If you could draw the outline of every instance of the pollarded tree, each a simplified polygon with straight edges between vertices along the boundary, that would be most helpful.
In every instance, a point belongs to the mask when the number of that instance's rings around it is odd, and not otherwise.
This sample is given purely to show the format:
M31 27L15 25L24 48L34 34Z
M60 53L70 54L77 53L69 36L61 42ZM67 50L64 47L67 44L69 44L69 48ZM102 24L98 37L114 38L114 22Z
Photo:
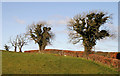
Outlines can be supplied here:
M19 36L18 34L17 41L17 45L19 49L19 52L22 52L22 47L25 45L27 45L28 41L25 35L26 34L20 34Z
M36 24L35 26L35 24L31 25L31 28L29 25L28 30L29 30L28 35L30 35L30 38L35 41L35 44L36 42L39 46L39 51L44 50L47 45L50 44L51 44L51 39L53 39L53 35L54 36L52 32L51 31L51 27L44 26L47 24L41 23L40 24Z
M106 14L108 13L100 12L91 12L89 13L88 13L85 15L86 14L82 15L78 15L71 19L71 20L68 25L69 29L72 31L74 31L69 34L69 35L73 44L75 44L81 41L82 39L82 43L84 47L85 56L87 56L90 52L92 48L92 47L96 45L96 41L102 39L106 37L110 37L111 36L107 30L103 29L101 31L100 27L104 25L106 22L107 24L108 19L109 21L111 17L109 17L111 16Z

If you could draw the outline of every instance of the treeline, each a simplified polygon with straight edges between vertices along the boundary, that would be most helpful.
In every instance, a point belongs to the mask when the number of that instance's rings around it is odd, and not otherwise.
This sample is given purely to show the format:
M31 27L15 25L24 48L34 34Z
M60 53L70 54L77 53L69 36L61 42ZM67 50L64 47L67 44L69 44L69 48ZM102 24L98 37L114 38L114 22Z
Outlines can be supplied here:
M110 37L114 36L114 34L110 34L109 30L104 29L100 29L100 27L104 25L104 24L109 22L111 19L111 15L106 14L108 13L102 12L87 12L89 13L85 13L79 14L70 19L70 20L66 26L68 26L68 27L71 32L69 34L70 40L71 38L70 42L72 42L74 44L79 43L81 40L84 47L84 55L85 57L89 55L88 54L92 51L92 48L96 45L96 41L102 39L106 37ZM27 44L26 37L28 37L28 39L32 40L36 43L37 43L39 47L39 51L40 53L42 49L43 51L47 45L52 43L51 42L51 41L54 37L54 33L53 33L50 31L55 29L53 29L45 24L46 23L41 23L37 24L33 24L29 26L28 27L27 33L23 36L21 35L17 35L14 40L10 40L11 45L15 48L15 53L18 46L19 50L19 52L22 52L22 50L21 50L23 46ZM9 46L5 45L5 49L8 50L9 50Z

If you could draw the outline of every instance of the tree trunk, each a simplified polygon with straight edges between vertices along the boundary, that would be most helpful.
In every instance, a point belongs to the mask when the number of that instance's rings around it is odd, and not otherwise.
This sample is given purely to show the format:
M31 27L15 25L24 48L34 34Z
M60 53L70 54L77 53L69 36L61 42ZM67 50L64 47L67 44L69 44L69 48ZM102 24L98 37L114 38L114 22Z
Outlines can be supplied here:
M19 48L19 52L22 52L21 48Z
M91 51L92 47L89 42L89 40L85 40L87 39L85 37L83 41L84 49L84 57L87 58L88 58L88 56Z
M16 51L17 47L16 46L14 51L16 52L17 50Z
M8 51L9 51L9 49L5 49Z
M46 46L47 45L43 45L42 48L42 50L44 50Z
M87 58L88 58L88 56L90 53L92 48L90 46L88 47L89 46L84 46L84 57Z
M48 44L44 42L41 47L41 51L43 51L47 45Z
M41 45L39 44L38 43L39 47L39 52L41 52Z
M41 52L44 52L45 46L43 44L41 47Z

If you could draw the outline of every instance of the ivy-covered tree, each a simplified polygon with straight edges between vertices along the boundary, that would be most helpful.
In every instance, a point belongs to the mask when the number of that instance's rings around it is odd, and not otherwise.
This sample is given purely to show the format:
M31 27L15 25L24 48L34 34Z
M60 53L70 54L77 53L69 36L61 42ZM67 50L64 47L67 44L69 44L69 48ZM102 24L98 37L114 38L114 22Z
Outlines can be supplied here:
M37 43L39 47L39 51L44 50L47 45L50 44L51 44L51 39L53 39L53 35L54 36L52 32L51 31L51 27L45 26L47 24L41 23L39 24L34 25L36 24L31 25L31 27L29 26L28 28L29 32L28 32L31 39L35 41L35 43Z
M72 31L69 35L71 39L70 41L74 43L72 44L75 44L81 41L82 39L82 43L84 47L84 52L86 57L91 51L92 48L94 48L92 47L96 45L96 41L102 39L106 37L110 37L111 36L109 32L108 31L104 29L100 29L101 25L102 26L110 20L111 16L106 13L102 12L92 12L82 15L78 15L71 19L68 25L69 29Z

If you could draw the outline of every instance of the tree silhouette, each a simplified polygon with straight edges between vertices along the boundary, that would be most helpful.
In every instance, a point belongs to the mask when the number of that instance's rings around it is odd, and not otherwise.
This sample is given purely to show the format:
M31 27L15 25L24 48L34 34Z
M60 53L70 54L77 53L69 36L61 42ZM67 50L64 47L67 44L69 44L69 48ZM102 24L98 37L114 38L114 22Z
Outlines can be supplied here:
M14 48L15 53L17 50L17 45L18 35L14 38L16 39L11 39L10 37L9 43L11 43L11 44Z
M53 39L53 35L54 36L52 32L51 31L51 27L44 26L46 25L43 23L41 23L39 24L34 25L34 24L30 27L31 26L28 27L29 33L28 31L29 34L31 39L35 41L35 44L36 42L39 46L39 51L44 50L47 45L50 44L51 44L51 39Z
M101 30L100 27L104 24L111 18L109 14L108 16L107 13L101 12L89 12L91 13L87 13L85 16L85 14L81 15L78 15L71 19L71 20L68 25L69 29L72 31L69 35L69 36L71 39L70 41L74 43L72 44L75 44L81 41L82 39L82 43L84 47L85 56L87 56L91 51L92 47L96 45L96 41L102 39L106 37L110 37L111 36L107 30Z
M9 46L5 44L4 46L5 50L9 51L10 46L9 48Z
M26 38L25 34L20 34L19 36L18 34L17 40L18 38L17 46L18 44L19 52L22 52L22 48L25 44L26 46L28 42Z

